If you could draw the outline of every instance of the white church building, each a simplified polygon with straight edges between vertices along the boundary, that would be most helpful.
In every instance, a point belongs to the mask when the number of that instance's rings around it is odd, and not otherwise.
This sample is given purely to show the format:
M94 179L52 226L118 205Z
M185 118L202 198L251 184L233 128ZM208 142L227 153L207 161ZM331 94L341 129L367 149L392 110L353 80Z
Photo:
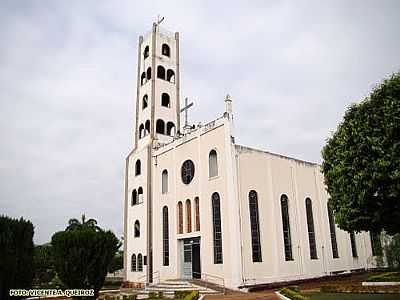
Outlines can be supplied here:
M235 116L232 110L232 101L228 95L224 100L225 110L213 121L193 126L181 123L180 89L179 34L169 32L154 23L152 31L139 38L137 76L136 123L133 149L126 158L124 217L124 280L134 283L157 280L201 278L234 289L255 285L312 278L374 267L370 233L349 233L341 230L335 225L334 216L328 205L328 198L320 165L236 144L233 126ZM188 110L187 103L183 110Z

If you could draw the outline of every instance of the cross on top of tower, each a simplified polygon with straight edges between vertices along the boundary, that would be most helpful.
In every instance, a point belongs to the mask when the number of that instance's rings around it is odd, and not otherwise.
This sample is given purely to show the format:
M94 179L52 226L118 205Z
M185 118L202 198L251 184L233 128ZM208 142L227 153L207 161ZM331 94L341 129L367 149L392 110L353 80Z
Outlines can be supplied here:
M181 107L180 113L185 112L185 122L184 129L186 129L190 127L188 123L188 109L194 105L194 103L193 102L189 103L188 104L188 99L186 96L185 101L185 105L182 109Z

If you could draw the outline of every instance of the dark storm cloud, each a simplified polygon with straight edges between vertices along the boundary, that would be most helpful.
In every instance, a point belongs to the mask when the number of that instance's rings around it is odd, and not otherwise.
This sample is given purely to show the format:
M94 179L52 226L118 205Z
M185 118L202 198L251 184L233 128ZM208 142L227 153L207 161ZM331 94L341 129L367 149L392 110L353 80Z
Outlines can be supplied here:
M294 2L256 1L248 2L182 1L139 2L125 1L2 1L0 9L0 132L2 140L0 147L0 196L1 212L15 217L23 216L32 220L36 227L35 242L40 243L48 241L54 231L64 228L68 219L84 213L99 220L101 226L112 228L118 235L122 235L124 159L131 148L133 135L137 48L138 35L148 32L158 13L166 17L164 27L181 33L181 47L182 97L188 96L197 103L191 114L193 122L210 120L222 114L224 94L230 93L233 99L237 138L240 143L313 161L320 161L320 149L350 103L361 100L384 77L400 69L399 52L400 5L398 1L376 1Z

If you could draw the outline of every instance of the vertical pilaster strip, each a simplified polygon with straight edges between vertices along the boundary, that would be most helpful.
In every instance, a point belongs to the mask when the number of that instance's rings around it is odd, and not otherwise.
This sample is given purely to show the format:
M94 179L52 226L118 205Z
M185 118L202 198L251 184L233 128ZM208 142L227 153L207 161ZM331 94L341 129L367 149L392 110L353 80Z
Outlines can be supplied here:
M140 71L141 61L142 56L141 55L141 48L143 41L143 36L140 36L139 39L138 52L137 71L137 82L136 109L135 128L135 132L134 136L135 136L134 146L135 150L137 147L139 136L138 128L139 126L139 113L140 101L139 97L141 77Z
M123 273L123 277L126 282L127 280L127 274L129 265L128 262L128 251L127 243L128 231L127 227L128 221L127 222L128 216L128 177L129 163L129 159L130 155L126 158L125 167L125 182L124 213L124 242L123 240L124 245L123 264L124 264Z
M177 117L176 115L177 124L176 131L180 130L180 59L180 53L179 46L180 48L179 37L179 33L175 31L176 49L176 111Z
M157 24L153 22L152 35L152 40L151 61L152 59L151 66L152 69L151 76L151 120L150 131L151 141L154 139L155 135L155 124L156 120L154 119L155 113L155 93L156 85L155 87L156 79L156 48L157 50L156 44L157 28Z

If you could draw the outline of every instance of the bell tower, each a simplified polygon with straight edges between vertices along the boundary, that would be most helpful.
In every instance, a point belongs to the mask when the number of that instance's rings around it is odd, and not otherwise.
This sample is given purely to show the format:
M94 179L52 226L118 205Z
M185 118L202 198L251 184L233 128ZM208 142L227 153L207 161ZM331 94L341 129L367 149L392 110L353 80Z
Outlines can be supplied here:
M180 126L179 100L180 82L179 59L179 34L166 31L162 28L157 23L153 23L152 31L144 36L140 36L138 50L137 91L136 109L135 148L140 148L151 143L155 140L164 143L171 141L175 135Z

